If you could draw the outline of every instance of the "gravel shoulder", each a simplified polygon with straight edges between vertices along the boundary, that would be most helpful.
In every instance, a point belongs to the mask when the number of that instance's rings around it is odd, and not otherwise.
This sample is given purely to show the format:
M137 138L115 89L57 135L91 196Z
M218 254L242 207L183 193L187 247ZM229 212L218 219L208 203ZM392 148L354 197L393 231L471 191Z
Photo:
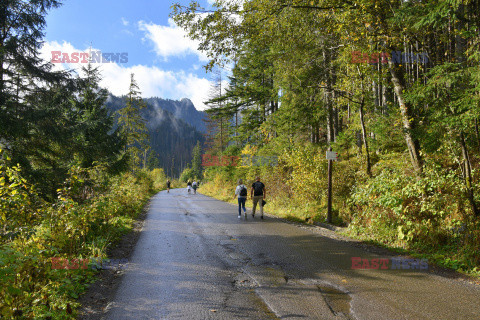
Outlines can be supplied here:
M82 306L79 310L77 319L88 320L99 320L103 318L103 313L109 302L113 300L124 273L124 268L110 268L100 270L96 277L96 281L90 285L87 291L78 299ZM144 208L134 223L133 230L127 234L123 236L121 240L115 245L108 249L108 257L113 260L129 260L132 254L143 228L150 206L150 201Z

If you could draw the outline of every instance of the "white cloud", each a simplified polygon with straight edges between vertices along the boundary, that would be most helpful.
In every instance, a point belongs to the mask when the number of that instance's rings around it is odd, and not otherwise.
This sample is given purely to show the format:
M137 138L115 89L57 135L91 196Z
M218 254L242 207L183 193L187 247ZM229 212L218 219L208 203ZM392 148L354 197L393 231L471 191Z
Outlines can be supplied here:
M150 67L139 65L125 68L117 64L102 64L101 67L103 79L101 84L109 89L113 94L118 95L127 94L130 81L130 74L133 73L142 93L142 97L147 97L158 96L158 97L178 100L186 97L192 100L197 109L202 110L207 107L202 103L208 98L208 93L211 85L210 81L204 78L200 78L193 74L182 72L175 72L162 70L156 67Z
M70 43L64 42L61 44L55 41L51 42L45 42L40 50L40 57L47 61L51 61L55 58L61 58L59 57L55 57L53 54L54 51L59 51L63 53L83 52L83 51L75 49ZM58 71L67 69L67 64L58 63L54 63L54 70Z
M121 19L122 23L124 26L128 26L129 25L129 21L127 20L123 17Z
M143 21L139 21L138 25L141 30L146 32L146 38L153 42L156 54L165 60L169 57L174 56L184 56L188 54L196 54L201 61L209 61L206 55L197 49L199 42L189 39L185 30L177 26L171 17L168 21L169 25L167 26L158 25L151 23L147 23Z
M148 97L157 96L162 98L178 100L184 98L189 98L194 104L197 109L202 110L207 107L202 103L208 99L208 93L212 84L208 79L199 77L191 73L166 71L154 66L152 67L141 65L126 67L118 63L102 63L94 65L100 67L102 79L100 85L109 90L112 94L120 96L128 92L130 81L130 74L133 73L142 93L142 97ZM88 52L90 49L82 50L74 48L70 43L64 42L60 44L54 41L45 43L41 50L41 57L45 60L52 60L52 51L60 51L63 53L84 52ZM74 63L57 63L54 68L58 70L67 69L74 69L78 72L84 64L80 63L72 64ZM91 49L94 51L100 51L96 49Z

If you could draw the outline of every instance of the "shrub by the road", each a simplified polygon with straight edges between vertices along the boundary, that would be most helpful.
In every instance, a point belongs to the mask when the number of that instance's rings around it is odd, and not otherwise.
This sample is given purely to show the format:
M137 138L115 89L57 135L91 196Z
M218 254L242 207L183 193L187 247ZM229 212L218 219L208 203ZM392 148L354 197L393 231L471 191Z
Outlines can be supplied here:
M58 190L58 200L54 203L43 200L32 186L22 178L21 169L8 163L8 158L0 161L0 208L2 224L0 243L0 319L75 319L78 305L76 300L93 278L94 272L91 268L83 269L74 261L81 261L106 258L106 249L132 228L134 220L152 195L163 187L165 177L162 170L144 171L111 176L100 166L89 169L72 168L63 188ZM70 262L68 270L53 268L52 258Z

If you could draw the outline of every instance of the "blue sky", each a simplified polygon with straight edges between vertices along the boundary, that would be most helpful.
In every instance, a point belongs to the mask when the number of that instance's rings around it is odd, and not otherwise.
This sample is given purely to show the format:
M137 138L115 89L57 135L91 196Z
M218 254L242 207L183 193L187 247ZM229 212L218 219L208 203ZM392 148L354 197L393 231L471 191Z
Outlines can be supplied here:
M47 17L45 43L41 51L43 59L52 60L52 51L58 51L72 58L71 54L86 52L90 49L104 53L128 53L128 63L99 63L103 78L101 85L116 95L127 94L130 76L133 71L143 97L157 96L162 98L173 99L190 98L200 111L206 107L201 103L207 99L210 86L211 75L206 73L202 66L208 61L204 54L196 50L197 44L184 36L185 32L174 24L169 15L173 0L95 0L66 0L60 8L51 10ZM55 67L79 70L83 63L57 63ZM206 6L213 0L201 0L200 3ZM180 3L189 4L189 0L179 0Z

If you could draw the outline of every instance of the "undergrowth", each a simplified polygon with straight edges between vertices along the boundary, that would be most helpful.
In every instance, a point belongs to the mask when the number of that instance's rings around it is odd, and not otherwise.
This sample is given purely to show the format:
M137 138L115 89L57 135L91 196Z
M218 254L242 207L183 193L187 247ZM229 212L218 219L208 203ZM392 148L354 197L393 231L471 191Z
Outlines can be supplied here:
M86 289L89 282L93 281L95 272L91 265L84 269L79 262L106 258L106 249L120 239L122 235L132 230L134 221L152 195L164 188L165 178L162 170L130 172L114 176L109 175L101 165L88 170L73 166L62 189L57 190L58 198L54 203L43 200L33 186L29 185L22 177L21 168L11 165L6 156L0 162L0 207L2 226L0 233L0 319L76 319L79 305L77 299ZM54 262L56 258L69 263L60 268Z

